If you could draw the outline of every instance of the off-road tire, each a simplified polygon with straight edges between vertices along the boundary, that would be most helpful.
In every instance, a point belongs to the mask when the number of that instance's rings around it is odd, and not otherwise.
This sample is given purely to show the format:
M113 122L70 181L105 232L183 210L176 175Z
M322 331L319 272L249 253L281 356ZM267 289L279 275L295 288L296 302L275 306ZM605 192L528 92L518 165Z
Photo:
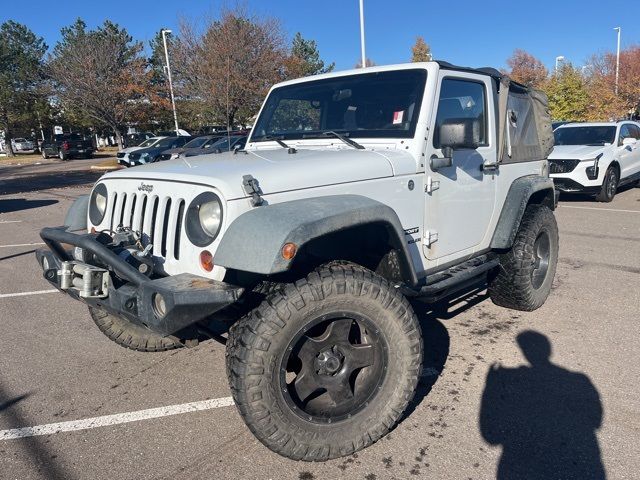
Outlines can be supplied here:
M257 307L231 328L227 345L227 372L232 394L240 414L252 432L265 446L279 454L296 460L321 461L351 454L374 443L394 427L414 395L422 362L422 342L420 325L412 308L406 299L383 278L360 266L340 262L320 267L303 279L276 290ZM309 421L294 412L280 388L279 366L292 339L315 317L343 309L352 312L358 311L368 315L384 338L388 347L387 366L379 390L365 407L348 418L327 425Z
M497 305L521 311L532 311L540 307L546 300L550 292L557 266L559 241L557 224L553 213L548 207L540 205L529 205L524 214L512 248L507 252L500 255L500 264L495 274L489 280L488 292L492 301ZM549 251L548 264L544 279L537 289L532 278L536 263L536 255L534 246L538 238L545 233L548 237L549 243Z
M600 192L595 197L596 201L601 202L611 202L615 196L617 192L617 187L619 182L618 173L617 169L613 166L609 166L605 174L601 188Z
M171 336L163 336L146 329L145 327L134 324L127 320L119 318L110 314L106 311L99 308L89 307L89 311L93 320L102 332L110 339L119 345L126 348L142 352L157 352L171 350L183 347L184 345L177 337Z
M69 159L69 156L64 153L63 151L59 151L58 156L60 160L65 161Z
M42 149L41 154L43 158L43 159L47 159L49 158L45 151L43 150Z

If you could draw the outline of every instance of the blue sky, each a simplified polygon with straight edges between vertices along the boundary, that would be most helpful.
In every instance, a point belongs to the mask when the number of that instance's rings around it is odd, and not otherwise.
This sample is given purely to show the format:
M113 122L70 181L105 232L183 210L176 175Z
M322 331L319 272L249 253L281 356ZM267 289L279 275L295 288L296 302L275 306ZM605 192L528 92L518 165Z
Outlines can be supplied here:
M432 46L434 57L462 65L504 67L506 59L515 48L524 48L552 68L555 57L561 54L576 65L583 65L592 53L616 49L616 36L613 27L622 26L622 46L640 43L640 2L636 0L533 0L525 11L524 3L493 0L365 0L365 15L368 56L378 64L400 63L410 59L410 48L419 34ZM58 40L60 28L71 23L77 16L82 18L93 28L107 18L127 28L135 38L147 42L160 27L177 28L179 18L198 19L217 16L222 6L234 6L235 2L215 0L110 0L106 2L91 0L32 0L28 2L7 1L0 11L0 22L10 19L25 23L51 46ZM289 38L299 30L305 38L315 38L325 61L335 61L338 70L351 68L360 57L358 0L247 0L240 3L250 12L262 16L269 15L280 19Z

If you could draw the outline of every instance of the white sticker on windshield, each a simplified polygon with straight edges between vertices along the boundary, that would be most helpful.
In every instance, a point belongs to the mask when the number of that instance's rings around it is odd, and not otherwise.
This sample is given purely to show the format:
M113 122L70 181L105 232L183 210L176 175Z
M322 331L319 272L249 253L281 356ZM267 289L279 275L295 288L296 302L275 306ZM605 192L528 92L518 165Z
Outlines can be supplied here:
M402 123L404 114L404 111L395 111L393 115L393 124L398 124Z

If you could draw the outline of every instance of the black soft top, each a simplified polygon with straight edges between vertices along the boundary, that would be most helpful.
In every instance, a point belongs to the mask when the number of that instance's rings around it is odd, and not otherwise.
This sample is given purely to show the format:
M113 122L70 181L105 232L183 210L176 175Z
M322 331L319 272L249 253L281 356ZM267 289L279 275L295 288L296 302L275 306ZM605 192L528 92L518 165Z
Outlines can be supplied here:
M524 91L529 91L528 87L517 82L511 79L507 75L492 67L479 67L475 68L455 65L442 60L434 60L439 65L441 69L464 72L481 74L489 76L500 82L505 78L509 78L509 85L511 89L521 89Z
M491 77L495 83L494 98L497 104L498 124L498 161L505 163L526 162L546 159L553 148L553 132L546 93L513 81L510 77L494 68L488 67L474 68L458 66L437 59L436 63L444 70L481 74Z

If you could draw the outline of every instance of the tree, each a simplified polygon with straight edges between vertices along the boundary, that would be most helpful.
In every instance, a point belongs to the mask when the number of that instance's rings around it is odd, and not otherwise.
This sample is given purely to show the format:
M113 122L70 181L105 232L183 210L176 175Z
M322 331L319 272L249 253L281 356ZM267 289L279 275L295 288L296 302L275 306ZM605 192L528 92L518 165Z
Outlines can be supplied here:
M516 49L506 62L511 71L507 73L513 80L530 87L541 88L548 78L548 71L542 62L532 55L525 51L520 49Z
M615 88L616 57L614 52L609 52L592 56L589 61L587 82L593 108L594 119L603 120L624 118L632 111L636 111L640 105L640 85L637 79L640 77L640 46L635 45L624 49L620 54L620 63L618 92L616 95Z
M412 55L411 62L424 62L431 61L432 59L431 49L422 36L417 36L414 44L411 49Z
M202 32L198 32L193 24L183 22L180 29L180 35L175 44L175 84L178 94L183 98L198 99L218 121L222 121L230 127L238 123L246 123L256 114L269 88L275 83L285 78L284 60L287 55L282 28L274 19L250 17L240 10L224 12L219 20L209 21Z
M0 123L6 144L6 154L13 157L13 151L11 143L13 126L17 123L33 120L34 108L34 103L38 98L38 87L42 79L42 60L47 49L47 46L42 38L38 37L25 26L10 20L0 25Z
M548 96L551 115L553 119L562 120L584 121L589 118L590 99L585 80L580 71L574 67L569 62L561 66L559 70L554 73L546 84L544 89Z
M366 66L367 67L371 67L376 65L376 63L372 60L370 58L366 58L365 62ZM355 64L354 68L359 69L357 68L362 68L362 61L360 60Z
M315 40L305 40L302 36L300 32L295 34L292 42L290 55L286 58L286 69L288 78L296 78L313 75L331 72L336 67L334 62L326 66L324 62L321 58Z
M79 18L74 24L61 30L62 39L55 45L48 63L48 70L56 85L56 94L63 106L69 109L79 109L100 124L107 126L113 130L120 146L122 146L121 129L130 114L145 100L144 95L149 79L145 58L141 58L142 44L133 40L126 30L107 20L103 25L95 30L87 30L86 24Z

